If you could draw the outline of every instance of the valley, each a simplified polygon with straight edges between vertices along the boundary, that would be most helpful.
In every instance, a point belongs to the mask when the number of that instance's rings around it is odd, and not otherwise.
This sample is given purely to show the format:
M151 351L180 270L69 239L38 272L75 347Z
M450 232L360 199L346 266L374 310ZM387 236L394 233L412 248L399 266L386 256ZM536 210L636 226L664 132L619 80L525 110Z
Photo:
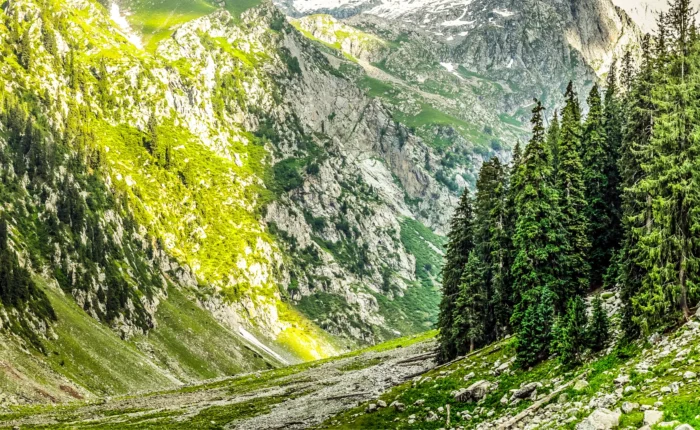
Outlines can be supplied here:
M473 429L691 429L700 425L697 392L699 265L697 171L700 43L690 0L673 0L659 21L653 7L610 0L11 0L0 9L0 428Z

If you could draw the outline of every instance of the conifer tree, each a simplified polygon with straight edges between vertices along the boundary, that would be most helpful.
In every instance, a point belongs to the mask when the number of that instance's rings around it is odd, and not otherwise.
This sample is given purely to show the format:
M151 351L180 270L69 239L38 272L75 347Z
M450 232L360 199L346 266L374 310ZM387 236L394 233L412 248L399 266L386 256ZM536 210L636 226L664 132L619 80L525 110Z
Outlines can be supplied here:
M542 103L536 100L532 121L533 134L512 181L516 191L515 203L517 219L513 236L514 258L512 266L514 311L511 317L511 324L515 331L520 333L521 326L525 320L525 313L530 312L529 318L535 317L532 308L543 294L542 289L547 289L547 296L552 295L552 290L559 288L562 249L565 245L565 238L562 229L558 194L552 183L551 155L546 146Z
M499 159L495 157L483 164L477 182L477 189L475 203L475 216L474 239L477 256L485 271L485 292L488 309L484 314L489 331L485 335L487 340L492 341L500 337L509 325L511 289L507 275L508 269L506 260L509 246L509 239L505 230L507 221L506 200L507 196L505 170Z
M573 89L573 84L569 83L566 94L566 105L562 114L561 129L559 135L559 166L556 177L556 187L559 194L559 204L562 216L561 221L563 228L565 246L561 248L562 255L561 262L562 275L561 280L556 287L552 289L557 297L556 304L557 310L564 311L569 298L583 294L587 289L589 282L589 268L587 258L590 247L588 239L587 206L585 195L584 174L580 156L581 150L581 131L579 105L577 96Z
M617 73L617 63L615 59L612 64L606 80L606 88L603 112L605 131L607 142L605 164L605 173L607 177L607 185L605 189L605 202L607 214L611 217L608 231L599 246L611 251L618 248L621 238L620 216L621 210L620 187L620 174L618 168L618 162L622 140L623 112ZM607 271L608 263L600 270Z
M593 300L592 305L592 313L587 335L589 347L595 352L599 352L605 348L609 342L610 336L610 322L607 314L603 306L601 295L596 295Z
M696 285L700 263L697 254L697 216L700 211L700 189L697 184L699 142L695 127L698 122L698 90L692 75L697 73L697 54L689 41L693 12L688 0L673 0L667 20L667 57L666 72L660 86L658 80L652 92L656 111L649 147L651 155L642 166L644 178L633 187L635 196L647 194L651 213L648 225L643 228L632 230L634 243L631 252L645 272L638 289L631 299L634 321L644 334L689 318L689 300L697 300Z
M640 290L642 281L646 274L643 255L645 250L638 242L641 236L648 233L652 224L651 211L651 195L639 186L646 175L642 167L652 156L650 144L655 108L652 96L652 91L655 85L654 60L651 50L651 37L646 35L642 44L642 59L639 70L633 83L628 98L627 115L624 128L624 135L619 163L619 170L621 174L622 189L623 229L624 233L620 252L618 258L617 281L621 288L620 296L624 305L621 309L621 327L627 338L636 338L639 334L639 328L633 316L635 308L632 304L632 299Z
M556 177L558 169L559 163L559 144L560 130L559 115L557 111L555 111L549 128L547 132L547 146L552 155L553 176Z
M583 178L586 189L585 193L587 204L585 214L588 221L588 229L587 233L591 248L588 254L588 262L591 268L591 274L590 283L596 287L601 285L612 255L612 251L609 236L615 215L607 203L608 191L608 179L607 170L611 155L608 148L601 98L597 85L594 85L587 100L589 112L584 125L582 152L582 157L584 169Z
M518 324L516 350L516 361L521 367L525 368L535 365L549 356L555 317L554 302L554 294L546 287L538 287L529 292L531 299L527 302L527 306L522 315L522 321Z
M571 365L579 364L588 344L587 339L587 333L588 319L586 311L586 304L581 296L576 296L568 301L566 312L559 322L559 329L557 330L559 338L554 340L557 347L556 351L559 355L560 359L564 364Z
M485 269L477 254L477 250L471 250L461 279L460 290L456 302L453 331L456 333L457 355L463 355L474 350L475 346L483 344L486 334L488 323L488 301Z
M446 362L456 357L458 352L457 348L458 340L454 329L455 303L460 291L462 275L470 252L474 249L473 228L473 203L468 190L465 190L451 222L451 228L448 236L449 240L442 275L442 296L438 321L437 325L439 329L437 358L439 362Z

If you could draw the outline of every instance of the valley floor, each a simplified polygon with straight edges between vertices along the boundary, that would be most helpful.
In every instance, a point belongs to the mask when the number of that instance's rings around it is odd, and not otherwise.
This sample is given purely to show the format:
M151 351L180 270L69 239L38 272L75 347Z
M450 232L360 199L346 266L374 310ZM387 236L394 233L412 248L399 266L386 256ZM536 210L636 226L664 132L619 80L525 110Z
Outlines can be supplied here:
M434 331L419 336L394 340L367 350L351 353L341 357L230 378L211 380L203 384L189 385L175 390L100 400L96 402L78 402L61 405L16 407L0 412L0 428L88 428L111 429L135 428L202 429L300 429L318 425L329 418L366 401L377 398L382 393L416 374L429 369L435 365L427 355L434 349Z

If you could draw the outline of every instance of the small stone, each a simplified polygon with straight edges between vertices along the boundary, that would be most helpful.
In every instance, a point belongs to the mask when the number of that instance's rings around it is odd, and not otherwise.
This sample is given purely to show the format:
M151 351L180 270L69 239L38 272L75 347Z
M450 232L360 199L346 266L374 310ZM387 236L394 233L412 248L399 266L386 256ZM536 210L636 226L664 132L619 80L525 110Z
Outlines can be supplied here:
M629 383L630 381L630 377L626 375L620 375L619 377L614 380L615 384L620 385L625 385Z
M372 413L376 411L377 409L377 404L371 403L367 406L365 412L370 413Z
M431 411L430 411L427 416L426 415L425 421L430 422L437 421L439 417L438 416L438 415Z
M414 406L422 406L425 402L425 400L423 399L419 399L414 402Z
M627 394L635 392L637 390L635 386L629 385L630 386L626 386L624 390L624 393Z
M683 375L684 379L688 380L695 379L697 375L696 374L695 372L690 371L686 371Z
M688 424L683 424L681 425L676 427L674 430L695 430L693 427Z
M463 377L464 381L468 381L474 378L476 373L472 372L467 375Z

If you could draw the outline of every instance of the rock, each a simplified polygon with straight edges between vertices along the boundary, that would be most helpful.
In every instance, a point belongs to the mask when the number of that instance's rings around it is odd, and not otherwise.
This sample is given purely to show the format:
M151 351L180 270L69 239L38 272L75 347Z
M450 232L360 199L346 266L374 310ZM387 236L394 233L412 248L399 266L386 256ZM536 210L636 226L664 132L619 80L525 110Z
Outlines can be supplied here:
M662 339L660 334L656 333L655 333L650 336L649 335L648 342L653 345L654 345L660 342L661 340Z
M630 386L626 386L624 390L624 393L627 394L635 392L637 390L635 386L629 385Z
M582 379L580 380L579 380L574 384L573 389L576 391L581 391L585 389L589 386L589 384L586 380Z
M660 389L661 392L666 394L671 392L671 388L669 386L665 386Z
M674 430L695 430L693 427L688 424L683 424L681 425L676 427Z
M683 375L684 379L688 380L693 379L695 379L697 375L695 372L690 371L686 371Z
M530 397L536 390L540 384L534 382L526 384L517 390L512 394L511 399L524 399Z
M624 402L622 405L622 411L626 414L628 414L638 409L639 408L639 404L638 403Z
M630 381L630 377L626 375L622 375L615 379L614 378L614 383L618 385L625 385L629 383Z
M427 416L426 415L425 421L429 422L433 422L438 420L439 416L432 411L430 411Z
M658 423L662 420L663 416L663 412L662 411L654 410L648 410L644 412L644 424L647 425L652 426Z
M476 373L472 372L465 376L464 377L464 381L468 381L474 378Z
M425 402L425 400L421 399L414 401L414 406L422 406Z
M672 421L670 422L662 422L657 425L657 427L662 428L668 428L675 427L680 423L677 421Z
M456 393L454 397L456 401L462 402L466 402L477 401L483 399L489 392L492 386L490 382L483 380L479 380L481 381L476 382L467 388L460 390Z
M370 403L365 410L366 413L372 413L376 411L377 409L377 404L371 403Z
M506 362L497 367L494 372L496 376L497 376L508 370L510 366L510 363Z
M678 394L679 393L680 385L678 382L674 382L670 384L669 388L670 388L672 393L674 394Z
M387 403L383 400L378 400L377 402L377 406L380 408L385 408L387 407Z
M396 401L395 401L391 403L390 407L393 407L396 411L401 412L402 412L405 410L405 406L403 403Z
M563 393L559 395L558 400L557 400L559 404L562 404L567 402L568 400L568 395L567 393Z
M700 307L699 307L696 312L695 315L695 317L700 319Z
M507 394L504 394L500 401L501 404L506 405L509 403L509 399Z
M617 411L611 411L607 409L601 408L591 413L588 417L576 426L576 430L610 430L618 427L621 413Z

